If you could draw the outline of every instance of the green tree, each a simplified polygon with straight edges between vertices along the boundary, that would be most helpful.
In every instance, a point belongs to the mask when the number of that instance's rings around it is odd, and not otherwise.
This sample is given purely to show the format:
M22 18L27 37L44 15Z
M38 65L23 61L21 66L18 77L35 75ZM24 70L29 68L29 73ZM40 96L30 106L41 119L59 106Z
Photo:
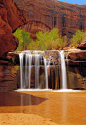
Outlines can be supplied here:
M22 50L27 49L28 46L32 40L30 37L30 36L29 32L25 32L25 30L24 29L20 30L18 28L14 34L14 36L16 36L17 37L19 41L19 45L17 49L17 51L21 51Z
M67 41L67 37L66 36L63 40L61 37L59 34L59 33L58 29L53 29L49 32L45 32L41 31L36 34L37 39L36 42L29 43L31 44L28 46L28 49L45 50L50 50L63 49L66 45Z
M26 51L27 47L31 41L30 35L29 32L25 32L25 30L23 28L21 31L21 36L23 40L23 43L22 45Z
M17 49L15 50L20 51L22 51L22 48L23 40L21 36L21 30L17 29L16 32L15 31L13 35L18 38L19 42L19 45Z
M85 39L86 39L86 32L82 32L79 30L77 31L76 32L73 36L73 38L71 38L71 45L75 47L77 47L80 42Z

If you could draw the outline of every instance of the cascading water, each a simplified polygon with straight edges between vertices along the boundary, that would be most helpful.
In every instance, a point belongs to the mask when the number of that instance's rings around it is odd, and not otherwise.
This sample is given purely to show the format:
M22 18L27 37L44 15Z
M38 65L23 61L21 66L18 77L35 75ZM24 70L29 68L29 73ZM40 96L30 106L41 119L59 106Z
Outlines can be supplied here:
M24 83L23 78L23 53L19 53L20 63L20 88L23 89L23 81Z
M48 60L45 58L44 57L44 61L45 71L45 75L46 85L46 89L48 89L48 70L50 66L50 60Z
M29 88L30 89L30 79L31 79L31 63L32 63L32 56L31 54L30 51L27 52L26 53L22 52L22 53L19 53L19 58L20 58L20 87L22 90L23 88ZM25 69L24 69L24 56L25 56ZM26 72L24 73L24 72ZM25 70L25 71L24 71Z
M30 89L30 85L31 75L31 66L32 60L32 56L30 52L29 52L24 55L26 56L25 59L26 59L25 64L25 84L24 88L26 88L26 87ZM29 64L28 65L28 63L29 63ZM29 71L28 72L28 70L29 70Z
M39 88L39 67L40 69L39 60L39 54L35 54L35 88Z
M20 88L22 89L26 88L30 89L31 88L30 83L31 85L31 74L32 60L33 56L35 59L34 65L35 67L35 88L38 89L39 89L39 83L40 85L39 81L39 77L40 63L42 66L42 59L44 63L45 75L45 89L48 89L48 71L50 64L50 59L46 59L43 54L44 54L44 51L34 51L33 55L32 53L31 55L31 51L24 51L20 53L19 52L20 64L20 86L21 84ZM24 62L25 59L25 64Z
M27 89L31 89L32 92L33 88L37 90L37 91L41 89L39 88L52 89L57 89L56 92L73 92L73 90L71 89L67 89L67 84L66 69L64 53L64 50L58 51L54 50L56 51L28 51L30 50L26 51L18 52L19 53L20 65L20 88L21 90L19 91L22 91L22 89L26 89L27 92ZM60 65L59 61L61 61L61 74L60 73L59 67ZM60 86L62 82L62 88L60 90ZM62 81L59 78L60 75L62 79ZM67 52L65 55L67 56ZM59 55L60 53L60 57L59 59ZM67 58L66 61L68 61ZM55 93L55 90L54 91Z
M62 89L67 89L67 81L66 72L66 68L64 56L64 50L60 51L61 64L61 68L62 80Z

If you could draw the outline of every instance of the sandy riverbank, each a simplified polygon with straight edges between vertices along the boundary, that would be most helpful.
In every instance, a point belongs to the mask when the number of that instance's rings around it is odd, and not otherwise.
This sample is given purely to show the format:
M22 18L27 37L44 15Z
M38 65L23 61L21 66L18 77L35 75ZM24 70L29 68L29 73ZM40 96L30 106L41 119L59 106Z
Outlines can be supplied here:
M78 92L53 92L45 91L41 92L37 91L17 92L13 91L13 92L0 93L0 125L59 125L86 125L86 91Z
M0 125L59 125L55 123L50 119L46 118L44 118L42 117L37 115L31 114L17 113L1 113L0 116Z

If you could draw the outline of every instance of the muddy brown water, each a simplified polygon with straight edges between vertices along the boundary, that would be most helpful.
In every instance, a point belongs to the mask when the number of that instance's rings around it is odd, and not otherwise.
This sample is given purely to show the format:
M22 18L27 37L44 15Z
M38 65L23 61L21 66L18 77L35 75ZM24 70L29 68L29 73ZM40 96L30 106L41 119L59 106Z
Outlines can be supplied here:
M12 92L0 93L0 113L21 113L32 114L36 114L40 116L52 119L52 121L58 124L65 125L86 125L86 91L80 92L59 92L41 91L33 91L23 92L25 91L19 92L14 91Z

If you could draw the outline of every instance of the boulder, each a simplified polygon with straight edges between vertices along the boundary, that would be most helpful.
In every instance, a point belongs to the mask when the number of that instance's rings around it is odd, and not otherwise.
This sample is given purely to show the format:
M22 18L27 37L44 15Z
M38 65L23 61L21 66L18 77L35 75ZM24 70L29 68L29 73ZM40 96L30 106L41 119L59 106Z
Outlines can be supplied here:
M84 61L86 60L86 50L74 49L70 49L72 50L69 50L68 54L68 58L74 61L81 61L79 60Z
M77 48L81 49L86 50L86 40L83 40L78 46Z
M86 89L86 68L84 67L79 67L81 66L76 67L74 66L70 67L72 66L67 66L67 85L68 89Z

